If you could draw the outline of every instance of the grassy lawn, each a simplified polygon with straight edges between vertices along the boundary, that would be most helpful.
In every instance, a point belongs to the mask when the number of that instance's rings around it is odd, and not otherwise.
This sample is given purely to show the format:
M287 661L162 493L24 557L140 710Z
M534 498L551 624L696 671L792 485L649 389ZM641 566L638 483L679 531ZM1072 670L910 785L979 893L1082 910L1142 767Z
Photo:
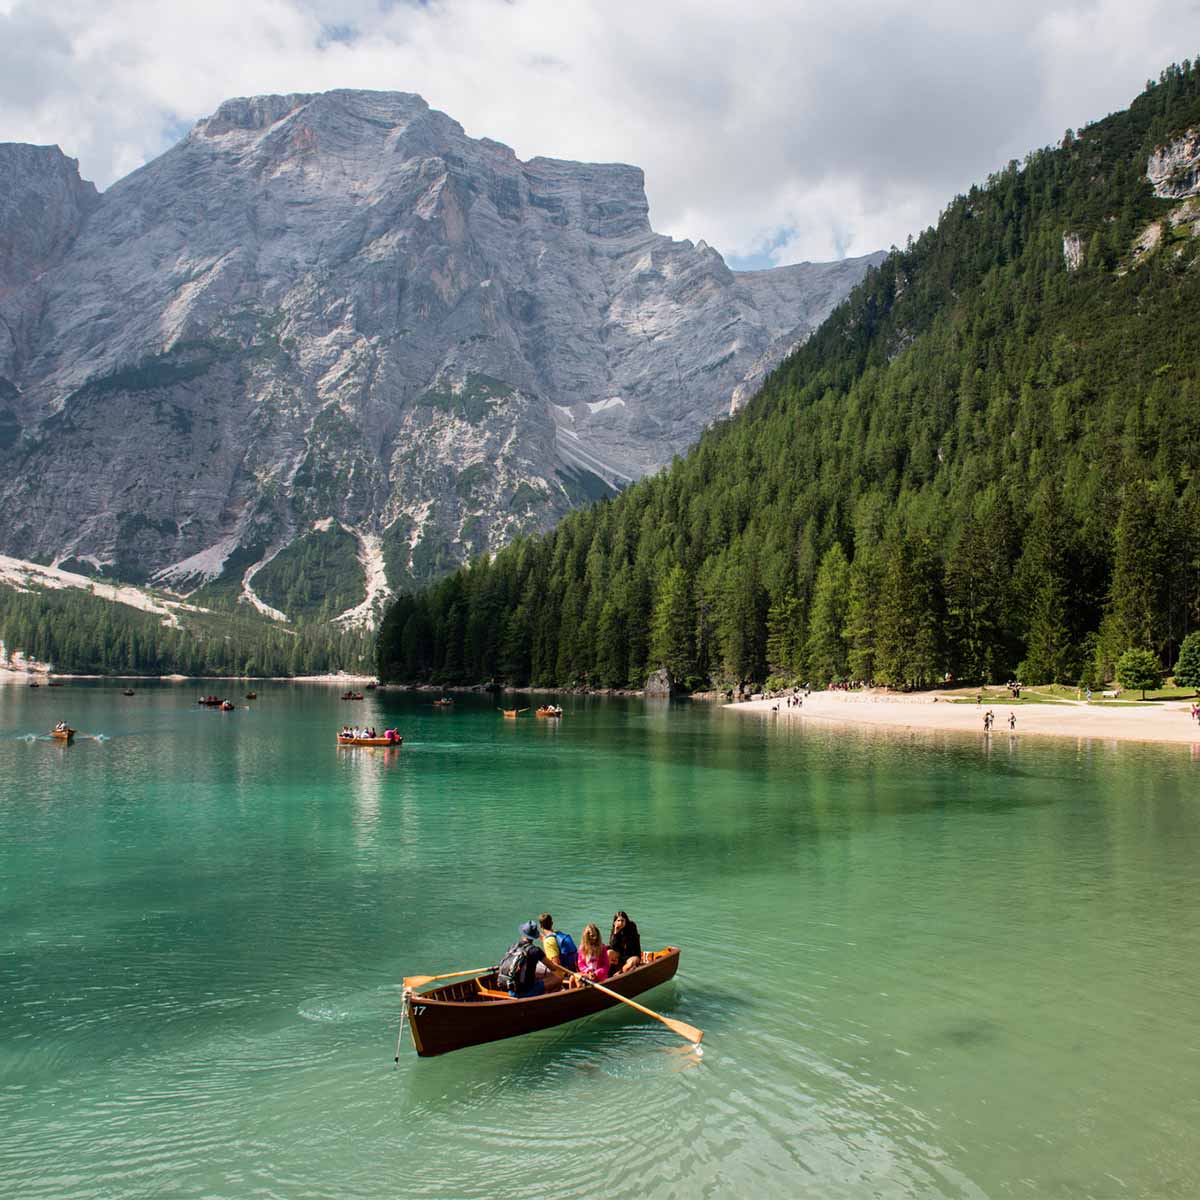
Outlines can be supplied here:
M1084 697L1077 688L1068 685L1049 684L1023 688L1020 700L1013 699L1006 688L991 687L982 689L983 703L1017 705L1076 701ZM1193 688L1165 687L1146 691L1145 703L1196 699L1200 694ZM1100 689L1094 689L1090 703L1095 706L1126 706L1143 704L1140 691L1124 690L1119 698L1104 698ZM954 695L945 697L951 703L976 704L980 689L959 689ZM1104 690L1117 690L1114 686Z

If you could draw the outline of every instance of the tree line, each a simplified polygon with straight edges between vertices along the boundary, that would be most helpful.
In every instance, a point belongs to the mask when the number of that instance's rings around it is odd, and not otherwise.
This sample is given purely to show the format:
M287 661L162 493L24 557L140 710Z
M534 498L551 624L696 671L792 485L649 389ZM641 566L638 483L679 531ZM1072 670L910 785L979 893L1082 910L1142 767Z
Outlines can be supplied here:
M19 651L27 657L52 664L56 671L86 674L150 674L286 676L332 672L339 670L364 672L371 669L372 637L364 631L344 630L335 626L307 627L295 633L275 625L230 613L186 613L181 627L163 626L161 617L101 599L79 590L17 592L0 586L0 637L10 655Z
M570 515L550 534L523 539L394 604L380 629L376 661L384 679L638 687L648 670L664 665L688 685L866 679L901 687L924 686L951 672L961 680L1107 681L1128 648L1146 649L1169 670L1187 633L1200 626L1200 259L1189 221L1165 227L1157 250L1138 252L1139 233L1175 206L1154 197L1144 172L1150 151L1200 122L1200 62L1166 70L1130 107L1008 167L951 203L935 227L890 256L767 382L745 411L709 430L686 456L615 498ZM1082 248L1078 263L1067 260L1067 236Z

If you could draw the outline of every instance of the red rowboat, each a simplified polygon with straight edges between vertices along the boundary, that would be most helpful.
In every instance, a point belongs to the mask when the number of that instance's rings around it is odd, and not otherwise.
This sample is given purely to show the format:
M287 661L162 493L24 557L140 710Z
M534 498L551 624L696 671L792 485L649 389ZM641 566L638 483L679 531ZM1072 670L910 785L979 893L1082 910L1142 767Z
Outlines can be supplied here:
M404 1011L418 1055L426 1057L550 1028L612 1007L620 1002L591 987L566 989L536 997L514 999L496 989L495 974L491 973L440 987L425 993L405 993ZM670 980L677 972L680 950L670 947L651 956L651 961L606 981L604 986L629 998Z

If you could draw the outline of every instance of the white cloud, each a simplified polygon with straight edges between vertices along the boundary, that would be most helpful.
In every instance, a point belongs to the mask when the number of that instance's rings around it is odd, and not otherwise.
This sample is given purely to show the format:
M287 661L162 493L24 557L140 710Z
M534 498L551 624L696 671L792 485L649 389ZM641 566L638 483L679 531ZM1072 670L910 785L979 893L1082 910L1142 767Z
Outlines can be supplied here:
M416 91L461 122L470 134L505 141L521 155L633 162L645 168L655 228L683 237L704 238L731 257L823 258L896 244L932 221L952 195L1006 162L1124 104L1168 62L1200 52L1200 6L1196 0L1013 0L1003 8L937 0L843 0L836 7L813 0L746 0L728 7L687 0L434 0L428 3L370 0L95 0L0 0L0 140L58 142L103 187L164 149L188 125L233 95L359 87Z

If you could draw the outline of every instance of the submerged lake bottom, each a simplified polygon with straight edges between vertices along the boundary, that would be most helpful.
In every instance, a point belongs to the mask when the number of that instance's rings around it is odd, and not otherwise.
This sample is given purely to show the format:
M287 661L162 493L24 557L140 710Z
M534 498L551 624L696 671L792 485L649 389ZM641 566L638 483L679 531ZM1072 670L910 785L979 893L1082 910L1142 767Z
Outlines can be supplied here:
M877 732L753 720L707 705L563 696L563 720L501 719L490 698L461 694L447 711L416 695L382 691L342 703L338 687L261 683L229 714L195 704L212 683L74 683L52 691L0 686L0 1195L26 1198L511 1196L1192 1197L1200 1193L1200 888L1200 765L1186 748ZM702 1054L654 1021L622 1007L529 1036L419 1060L406 1039L394 1064L402 977L495 964L524 921L547 909L576 939L590 920L606 935L616 908L630 912L648 949L681 946L678 976L638 999L705 1032ZM400 728L401 750L337 748L343 721ZM44 736L60 718L80 731L70 747Z

